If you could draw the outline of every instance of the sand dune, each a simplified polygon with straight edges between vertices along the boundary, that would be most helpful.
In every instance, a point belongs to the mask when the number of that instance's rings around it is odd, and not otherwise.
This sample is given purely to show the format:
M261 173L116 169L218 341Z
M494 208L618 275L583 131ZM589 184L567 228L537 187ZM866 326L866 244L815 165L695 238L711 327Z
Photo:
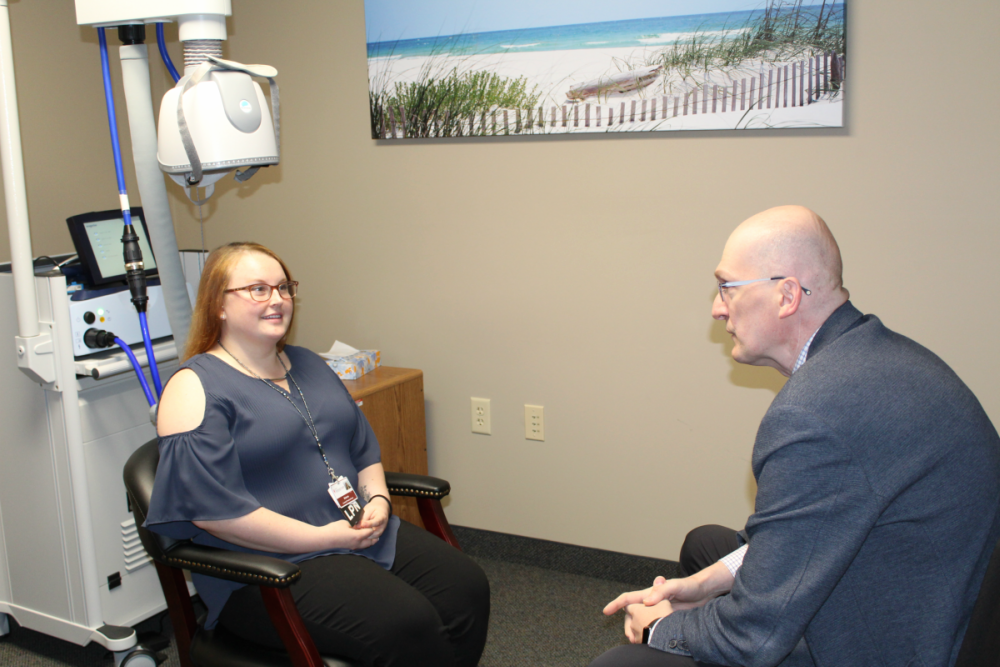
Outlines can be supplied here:
M843 95L823 97L816 103L802 107L785 107L785 93L780 89L770 108L746 103L751 79L755 79L755 91L759 86L761 71L768 82L768 73L780 66L783 81L785 64L790 74L792 63L766 64L759 61L748 61L739 70L696 72L685 78L674 72L662 75L649 86L623 93L607 92L579 101L568 100L567 95L571 88L589 81L645 66L664 48L661 43L639 48L591 49L525 52L513 50L500 54L465 56L440 56L372 59L369 63L370 77L406 84L422 78L422 71L441 77L457 67L459 71L490 71L509 78L526 77L529 91L536 86L547 122L551 117L551 108L556 108L557 125L549 131L571 132L754 128L759 127L837 127L842 125ZM743 95L743 108L733 108L731 94L735 80L738 94L742 92L744 78L748 90ZM715 113L703 113L705 90L716 94ZM687 115L683 114L683 100L691 102L695 94L698 100L697 114L689 103ZM721 113L722 99L715 86L726 90L726 113ZM654 99L659 110L655 120L650 119ZM609 128L607 122L609 109L617 122ZM644 121L639 120L643 101L648 111ZM624 124L620 123L623 103L628 118ZM591 122L589 128L584 125L588 105ZM667 96L667 118L663 113L663 96ZM565 106L568 122L562 127L562 114ZM631 116L632 101L637 109L634 121ZM771 78L773 90L777 79L776 71ZM794 79L797 92L801 78ZM599 105L601 124L597 125ZM678 112L674 116L675 97Z

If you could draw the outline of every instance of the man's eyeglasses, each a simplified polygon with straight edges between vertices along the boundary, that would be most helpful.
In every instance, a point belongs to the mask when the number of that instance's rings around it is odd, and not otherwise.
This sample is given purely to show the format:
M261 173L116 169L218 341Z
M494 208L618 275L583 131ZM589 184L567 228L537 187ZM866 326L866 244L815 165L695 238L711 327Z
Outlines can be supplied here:
M733 287L741 286L753 283L765 281L781 280L787 278L784 276L777 276L779 277L764 278L739 281L731 281L718 284L720 297L723 302L726 302L726 292L728 288ZM803 286L802 287L803 292L807 295L811 295L811 291Z
M272 294L272 290L277 289L280 297L287 300L295 297L297 293L298 281L287 281L277 285L257 284L250 285L237 288L226 289L225 292L247 291L254 301L262 302L270 300Z

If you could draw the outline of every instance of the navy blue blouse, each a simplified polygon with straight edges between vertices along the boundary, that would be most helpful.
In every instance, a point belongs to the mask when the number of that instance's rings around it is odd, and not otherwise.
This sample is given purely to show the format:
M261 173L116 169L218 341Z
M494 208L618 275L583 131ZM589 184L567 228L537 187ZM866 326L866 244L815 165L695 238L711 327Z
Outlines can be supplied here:
M200 544L279 557L295 563L327 554L355 554L372 559L387 570L393 565L399 519L393 516L378 543L365 550L332 549L304 554L280 554L258 551L226 542L196 527L192 522L230 519L243 516L261 507L318 527L344 518L326 491L331 479L307 424L286 398L260 380L240 372L212 354L200 354L181 365L196 372L207 396L203 422L194 430L159 438L160 459L145 527L173 539L189 539ZM337 475L345 475L357 489L359 471L381 461L378 443L369 424L338 377L319 356L301 347L284 347L291 364L290 371L305 396L327 458ZM213 628L227 599L241 584L194 573L193 581L209 612L205 627ZM307 412L294 385L283 393L294 401L304 416Z

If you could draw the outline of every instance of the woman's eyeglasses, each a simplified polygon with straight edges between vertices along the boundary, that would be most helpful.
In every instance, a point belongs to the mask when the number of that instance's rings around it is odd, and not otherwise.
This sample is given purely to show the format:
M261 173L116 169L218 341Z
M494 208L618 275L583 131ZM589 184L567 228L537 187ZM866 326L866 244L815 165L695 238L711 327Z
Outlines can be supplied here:
M270 300L272 294L272 290L277 289L280 297L287 300L295 297L297 293L298 281L287 281L276 285L268 285L263 283L250 285L237 288L226 289L225 292L247 291L254 301L262 302Z

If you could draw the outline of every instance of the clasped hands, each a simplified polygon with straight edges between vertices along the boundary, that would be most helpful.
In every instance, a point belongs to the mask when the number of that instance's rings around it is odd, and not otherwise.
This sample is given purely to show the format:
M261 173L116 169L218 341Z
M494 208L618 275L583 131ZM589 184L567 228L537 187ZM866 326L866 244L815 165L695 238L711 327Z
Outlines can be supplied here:
M657 576L652 586L646 589L624 593L610 603L604 608L603 613L609 616L625 608L625 619L624 628L626 637L634 644L641 643L644 628L657 619L667 616L678 610L689 609L702 606L719 593L707 593L702 583L693 577L668 580L661 576Z
M368 548L376 544L387 526L389 515L389 506L383 497L375 497L364 506L362 518L353 528L346 520L337 521L333 525L341 532L346 548L353 550L360 550Z

